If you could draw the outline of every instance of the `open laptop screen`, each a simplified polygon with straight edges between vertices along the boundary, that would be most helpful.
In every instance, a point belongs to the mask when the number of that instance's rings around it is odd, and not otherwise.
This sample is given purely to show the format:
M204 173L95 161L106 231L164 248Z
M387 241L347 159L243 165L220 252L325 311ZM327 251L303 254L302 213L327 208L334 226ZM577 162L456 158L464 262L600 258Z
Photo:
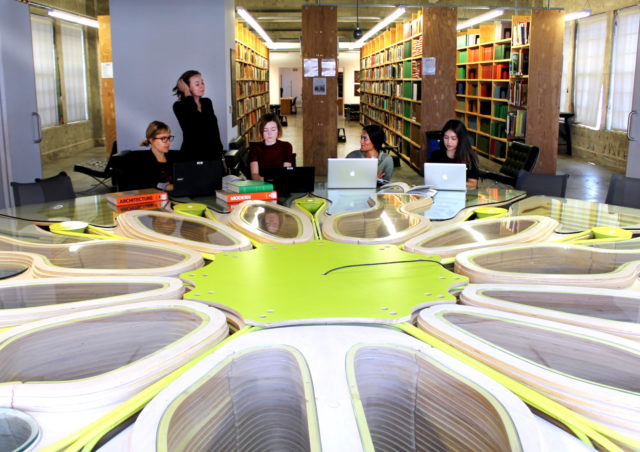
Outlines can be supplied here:
M176 197L185 196L196 196L213 195L214 191L222 188L222 177L223 169L221 160L214 160L210 161L187 161L174 163L173 168L173 181L174 189L171 195Z
M340 159L331 157L328 161L328 171L327 188L376 188L377 180L378 160L369 158L346 158Z
M462 191L466 190L466 164L450 163L424 163L424 183L428 186L432 186L438 190L458 190Z
M266 182L274 184L274 190L280 194L299 193L313 193L315 186L315 167L270 167L260 168L260 172Z

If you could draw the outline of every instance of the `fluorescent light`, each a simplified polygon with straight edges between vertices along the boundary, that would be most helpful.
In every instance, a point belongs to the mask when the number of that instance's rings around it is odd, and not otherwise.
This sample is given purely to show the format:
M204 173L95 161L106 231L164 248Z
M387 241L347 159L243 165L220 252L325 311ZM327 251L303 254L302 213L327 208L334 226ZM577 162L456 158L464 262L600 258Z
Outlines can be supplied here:
M269 36L265 31L251 15L242 7L237 8L237 12L263 39L269 49L273 43L272 39Z
M95 28L99 28L97 20L86 17L73 14L53 9L48 10L48 15L53 17L87 26Z
M461 30L472 26L492 19L500 16L504 14L504 9L499 8L487 12L467 20L457 25L456 29Z
M358 40L352 44L352 49L361 48L368 39L374 35L379 31L384 28L405 12L405 7L399 7L392 13L376 25L366 33Z
M565 14L564 19L565 22L571 21L587 17L591 15L591 10L581 10L583 11L572 12L574 13Z

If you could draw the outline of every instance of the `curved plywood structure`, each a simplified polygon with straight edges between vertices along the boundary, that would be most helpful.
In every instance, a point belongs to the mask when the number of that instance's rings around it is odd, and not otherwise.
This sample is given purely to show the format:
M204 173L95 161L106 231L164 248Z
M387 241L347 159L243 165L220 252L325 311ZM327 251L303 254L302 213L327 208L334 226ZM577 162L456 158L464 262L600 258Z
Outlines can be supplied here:
M9 280L0 282L0 329L54 316L103 307L157 299L180 299L185 291L182 281L176 278L111 276L107 278L100 277L50 278L31 280Z
M637 420L640 413L640 345L636 342L585 328L487 309L453 305L449 306L439 306L424 310L419 315L419 327L443 341L512 378L545 394L573 410L606 425L611 426L639 441L640 437L640 425Z
M493 309L586 327L634 340L640 340L640 293L633 291L629 291L580 287L569 287L530 285L471 284L464 289L460 295L460 302L466 305Z
M143 302L92 310L28 323L0 332L0 405L13 407L28 412L37 419L44 433L40 447L79 429L116 404L125 400L192 359L226 337L228 331L224 315L216 310L197 303L180 301Z
M264 201L244 201L232 211L227 220L230 226L259 243L291 244L308 242L314 239L314 227L309 217L300 211Z
M262 330L245 334L229 342L197 364L163 390L140 414L129 437L128 450L208 450L212 449L239 450L385 450L387 446L400 450L447 450L438 446L449 446L456 450L512 450L535 451L553 450L545 441L532 414L519 399L489 378L417 340L393 330L379 327L378 326L307 326ZM551 433L548 437L555 447L561 445L560 436Z
M622 251L601 249L584 246L560 244L533 244L535 245L507 246L474 250L461 253L456 256L454 272L467 276L472 283L502 283L568 285L614 288L629 288L634 284L640 271L640 251Z
M119 233L128 237L162 243L167 243L189 248L194 250L213 254L223 252L248 250L252 248L252 244L246 237L227 226L219 222L199 217L182 215L166 212L142 211L132 211L119 215L117 219Z
M546 241L553 233L558 224L555 220L544 217L528 216L530 217L511 217L464 222L425 233L408 241L404 244L403 249L414 253L439 255L443 257L453 257L460 252L472 249L504 245L515 243L534 243Z
M200 267L203 263L202 256L195 251L173 245L161 245L135 240L126 240L110 239L64 244L36 244L0 237L0 250L5 251L0 253L11 261L25 262L29 265L32 277L108 275L119 275L173 276Z

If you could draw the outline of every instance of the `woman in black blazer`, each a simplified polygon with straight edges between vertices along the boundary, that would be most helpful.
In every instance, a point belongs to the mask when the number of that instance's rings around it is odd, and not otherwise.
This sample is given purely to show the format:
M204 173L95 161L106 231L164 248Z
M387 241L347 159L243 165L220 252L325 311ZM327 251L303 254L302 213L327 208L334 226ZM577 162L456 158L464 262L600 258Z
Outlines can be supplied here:
M205 84L200 73L194 70L189 70L180 76L173 90L179 100L174 103L173 109L183 132L183 140L181 149L183 160L221 160L226 174L226 166L223 153L223 149L217 119L214 113L211 99L204 97Z

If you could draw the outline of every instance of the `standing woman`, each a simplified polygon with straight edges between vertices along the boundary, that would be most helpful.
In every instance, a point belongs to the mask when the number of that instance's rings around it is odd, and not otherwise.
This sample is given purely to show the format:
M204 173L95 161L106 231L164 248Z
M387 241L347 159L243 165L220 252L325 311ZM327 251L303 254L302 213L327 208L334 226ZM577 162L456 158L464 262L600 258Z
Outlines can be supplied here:
M259 142L252 142L249 149L249 156L251 179L256 180L265 180L260 174L260 168L269 167L288 167L292 166L293 159L292 146L289 142L278 140L282 136L283 130L277 115L270 113L265 113L259 120L257 127L258 132L263 141Z
M173 90L179 100L174 103L173 109L183 132L183 140L181 148L185 160L221 160L225 174L226 166L223 154L223 149L217 119L214 113L211 99L204 97L205 84L200 73L194 70L189 70L180 76Z
M443 137L440 143L440 148L434 151L429 158L429 162L438 163L464 163L466 166L466 183L467 189L473 189L477 188L479 175L478 162L477 156L470 144L468 133L463 123L457 120L449 120L442 129Z

